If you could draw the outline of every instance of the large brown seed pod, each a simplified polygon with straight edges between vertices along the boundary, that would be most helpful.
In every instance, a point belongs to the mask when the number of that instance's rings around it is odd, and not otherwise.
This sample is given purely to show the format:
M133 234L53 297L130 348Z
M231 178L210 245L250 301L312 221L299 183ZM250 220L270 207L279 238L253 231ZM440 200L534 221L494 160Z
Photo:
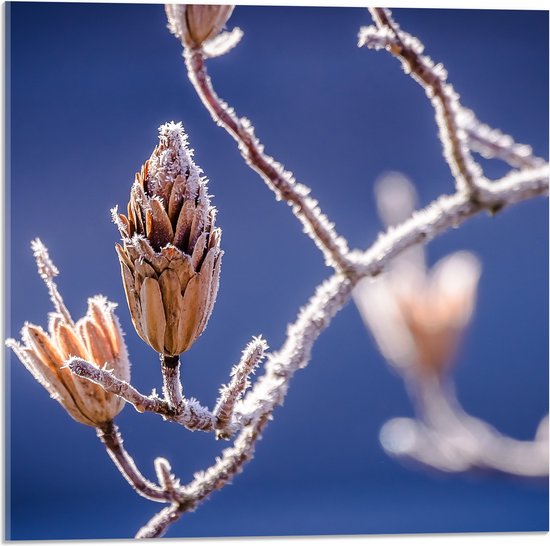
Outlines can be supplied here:
M210 205L206 180L200 176L201 171L193 162L182 125L171 122L159 127L159 144L136 177L132 187L127 217L114 211L114 218L122 237L123 245L116 244L127 301L134 326L139 336L157 352L166 356L175 356L187 350L205 329L217 295L222 252L220 248L221 230L215 226L216 209Z

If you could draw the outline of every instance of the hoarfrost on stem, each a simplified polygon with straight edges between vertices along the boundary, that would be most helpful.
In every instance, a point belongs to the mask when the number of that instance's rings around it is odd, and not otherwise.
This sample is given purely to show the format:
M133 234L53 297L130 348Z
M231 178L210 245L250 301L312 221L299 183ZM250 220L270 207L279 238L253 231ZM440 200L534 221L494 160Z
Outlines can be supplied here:
M459 96L449 82L446 68L426 55L421 41L402 30L385 8L370 9L375 25L360 29L359 44L377 50L385 49L401 61L404 71L422 85L434 109L444 156L454 178L456 192L441 196L417 211L413 190L394 172L391 184L379 189L379 210L387 226L369 248L352 250L320 207L310 188L296 181L292 173L265 152L251 122L218 97L207 71L206 58L227 53L242 38L242 31L221 32L233 6L166 5L170 29L182 42L189 80L215 122L233 138L246 164L260 175L277 200L285 202L335 273L320 284L286 331L286 338L279 349L267 354L268 345L261 336L253 338L231 370L228 382L221 386L213 411L182 391L178 355L189 348L194 339L190 334L177 339L179 315L172 305L193 280L207 294L192 314L192 332L198 337L206 325L217 290L220 258L219 228L214 228L215 214L201 169L196 166L181 123L169 122L159 127L159 144L133 185L127 218L113 208L113 217L126 247L117 247L130 311L137 333L160 354L164 395L145 395L106 366L99 366L80 355L68 355L62 372L102 393L131 403L138 412L151 412L193 431L211 432L232 442L207 468L196 472L187 484L174 475L169 462L160 456L153 462L158 484L145 478L123 446L122 436L112 420L98 426L98 436L118 469L139 495L167 505L136 533L138 538L161 537L173 522L231 481L254 455L255 446L277 406L283 403L294 373L308 365L314 343L353 294L385 357L402 373L410 387L414 382L421 404L421 419L389 421L380 433L385 449L445 470L487 466L518 475L535 475L548 469L548 451L542 432L532 442L522 443L499 435L493 428L463 413L450 388L442 382L458 336L471 315L479 273L475 259L464 254L451 256L453 271L449 276L449 261L443 262L432 276L425 271L422 244L482 212L494 213L517 202L548 194L548 162L533 156L531 148L478 121L475 115L460 104ZM53 281L57 273L43 245L35 240L33 250L58 315L73 324ZM499 180L488 181L473 157L473 152L503 160L515 168ZM434 340L426 315L435 315L446 335ZM179 233L173 217L182 201L191 201L182 221ZM516 464L522 457L536 460L530 467ZM13 341L11 347L26 359L24 348ZM466 435L476 438L463 449L460 445ZM205 263L213 283L201 285L205 277ZM215 258L203 255L207 249L214 250Z

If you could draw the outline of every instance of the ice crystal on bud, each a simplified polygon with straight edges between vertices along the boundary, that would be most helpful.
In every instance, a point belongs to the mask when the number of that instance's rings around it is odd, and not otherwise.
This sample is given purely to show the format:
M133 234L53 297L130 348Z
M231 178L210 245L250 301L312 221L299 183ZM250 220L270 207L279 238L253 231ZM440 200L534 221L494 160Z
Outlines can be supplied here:
M209 318L217 295L222 252L220 248L221 229L215 227L216 209L211 206L205 178L200 177L201 170L192 161L192 153L187 147L187 139L181 123L171 122L159 127L159 143L136 177L128 205L128 217L115 211L113 215L122 237L123 246L116 244L128 304L135 329L142 339L158 352L167 356L175 356L187 350L202 333Z
M50 393L51 397L58 401L74 419L89 426L100 427L109 422L120 412L124 405L124 401L116 395L106 392L99 385L71 374L65 363L72 357L77 357L88 361L98 367L108 367L117 378L128 382L130 377L130 365L122 331L114 311L116 304L110 302L102 296L95 296L88 299L88 309L86 315L75 323L71 319L51 278L59 273L49 258L46 247L37 239L32 244L40 275L48 287L57 311L49 315L48 333L40 327L26 322L21 332L22 344L13 339L7 340L7 344L39 383Z

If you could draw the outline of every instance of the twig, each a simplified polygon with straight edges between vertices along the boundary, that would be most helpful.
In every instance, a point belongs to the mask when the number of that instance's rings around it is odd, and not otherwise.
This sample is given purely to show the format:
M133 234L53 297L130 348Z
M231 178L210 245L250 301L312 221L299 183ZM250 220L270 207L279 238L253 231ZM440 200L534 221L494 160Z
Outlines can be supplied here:
M172 505L163 509L150 520L146 525L141 528L135 536L136 539L157 538L162 537L171 523L172 523L178 520L181 514L179 504L173 503Z
M540 168L511 173L499 180L480 188L479 199L474 202L461 191L449 196L441 196L425 208L413 214L410 219L397 226L388 228L368 250L354 253L353 258L357 267L357 276L362 277L368 275L372 276L380 273L390 260L406 249L420 243L425 243L446 229L459 226L468 218L484 210L495 213L510 205L521 201L548 194L550 167L546 165Z
M233 369L231 373L232 378L229 385L223 386L220 392L220 397L213 412L217 419L217 430L218 437L227 438L230 434L230 426L233 416L236 402L240 399L250 384L249 377L259 365L268 347L266 342L260 337L254 337L243 352L243 355L240 361Z
M109 371L98 367L82 359L73 357L66 364L74 374L99 384L108 392L114 393L133 405L138 412L149 412L158 414L169 420L182 425L191 430L201 430L205 431L214 430L216 420L212 413L192 399L185 400L183 406L177 411L165 401L155 395L147 396L141 393L131 385L119 379Z
M466 413L454 395L453 385L449 383L444 390L441 384L436 382L415 382L411 385L416 402L419 419L403 418L394 418L383 425L380 435L381 442L385 450L392 455L416 460L426 465L447 472L462 472L474 468L497 471L523 477L548 477L548 439L542 430L547 423L544 418L534 441L522 441L504 436L487 423Z
M244 428L235 441L233 447L223 450L221 458L217 458L215 464L204 471L195 474L195 479L180 490L187 499L162 510L157 514L144 526L136 533L136 538L157 538L163 536L170 524L176 521L184 513L194 510L199 503L215 491L220 489L230 481L232 477L241 471L244 464L252 458L257 441L268 420L268 415L259 418L255 423Z
M66 365L75 375L89 380L100 385L106 391L117 395L133 405L137 411L141 413L146 412L156 413L168 417L174 417L174 412L165 401L160 398L153 396L149 397L141 393L130 384L118 378L112 373L106 369L99 368L93 364L77 357L73 357L68 360Z
M347 256L349 251L346 240L337 234L333 225L321 211L316 200L310 197L310 189L304 185L297 183L291 173L285 170L282 165L264 153L263 147L254 134L253 127L247 119L238 117L233 109L220 99L214 90L206 68L204 56L201 51L185 49L184 55L189 77L203 103L217 124L223 127L237 142L241 155L252 169L259 173L278 200L283 200L292 206L293 213L303 224L305 233L310 236L323 253L327 264L339 271L353 274L353 270Z
M104 427L97 429L97 435L106 448L108 454L127 481L138 494L155 502L168 502L171 500L167 492L151 482L141 475L132 458L126 451L123 446L123 441L117 426L112 421L105 424Z
M169 492L173 492L180 487L179 480L172 475L170 463L166 459L159 457L154 460L154 465L157 476L158 481L161 486L165 491Z
M517 144L511 136L480 122L472 111L463 107L458 116L458 122L460 127L464 129L467 135L469 147L487 159L498 158L509 164L510 166L522 169L535 168L545 165L545 161L541 158L534 156L531 146L523 144Z
M498 158L504 161L513 167L522 169L529 168L536 168L541 166L546 162L541 158L534 156L531 146L516 143L512 137L479 121L476 117L474 112L462 106L456 113L456 125L465 132L467 139L466 145L470 149L477 152L487 159ZM392 30L387 27L378 28L371 26L361 28L359 35L359 46L366 46L372 49L387 49L392 53L397 50L400 46Z
M166 400L173 411L177 414L181 414L185 405L185 401L183 395L183 391L180 379L180 361L178 356L173 357L169 357L165 355L160 355L161 363L161 371L163 379L163 392Z
M51 300L57 312L61 314L67 323L74 326L72 318L59 292L56 284L53 279L60 273L51 260L47 249L38 237L31 242L31 246L36 262L39 274L48 288Z
M424 47L419 40L400 30L399 25L392 19L390 11L384 8L369 8L371 15L378 29L384 30L388 43L388 49L392 54L401 60L406 73L410 74L425 90L435 110L435 118L439 129L439 133L443 146L443 153L446 160L456 181L457 189L467 192L473 200L477 198L479 182L483 180L482 170L472 157L468 147L467 136L465 132L459 125L457 117L462 108L459 101L459 97L451 85L447 83L447 73L442 64L435 65L431 59L423 54ZM360 36L360 46L366 33L369 29L362 29Z

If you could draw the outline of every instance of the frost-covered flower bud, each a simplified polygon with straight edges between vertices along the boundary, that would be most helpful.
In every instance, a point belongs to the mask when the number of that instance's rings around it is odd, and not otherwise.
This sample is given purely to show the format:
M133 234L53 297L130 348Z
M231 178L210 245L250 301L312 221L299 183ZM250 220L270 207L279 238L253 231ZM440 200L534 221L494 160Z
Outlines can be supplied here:
M192 153L187 147L187 138L181 124L172 122L159 127L159 144L135 178L128 207L128 216L112 211L122 237L123 246L116 244L127 300L134 326L139 336L157 352L166 356L175 356L187 350L205 329L217 295L222 252L220 248L221 230L215 227L216 209L211 206L207 190L207 180L200 176L201 171L192 161Z
M219 34L232 13L234 6L228 5L207 5L185 4L166 4L165 7L168 20L168 26L170 31L186 46L192 48L200 48L204 43L213 39Z
M109 302L102 296L94 296L88 300L88 309L86 315L74 324L68 313L54 285L55 293L52 297L58 310L49 316L49 334L40 327L26 322L21 332L22 343L10 338L6 343L40 384L45 387L52 397L59 402L74 419L89 426L100 427L109 422L120 412L124 405L124 401L116 395L105 392L99 385L74 375L65 365L68 359L73 356L81 358L101 367L105 365L121 380L130 381L130 365L122 331L114 311L116 304ZM37 240L32 243L38 262L43 256L49 262L45 247ZM52 283L51 276L42 275L51 289Z

